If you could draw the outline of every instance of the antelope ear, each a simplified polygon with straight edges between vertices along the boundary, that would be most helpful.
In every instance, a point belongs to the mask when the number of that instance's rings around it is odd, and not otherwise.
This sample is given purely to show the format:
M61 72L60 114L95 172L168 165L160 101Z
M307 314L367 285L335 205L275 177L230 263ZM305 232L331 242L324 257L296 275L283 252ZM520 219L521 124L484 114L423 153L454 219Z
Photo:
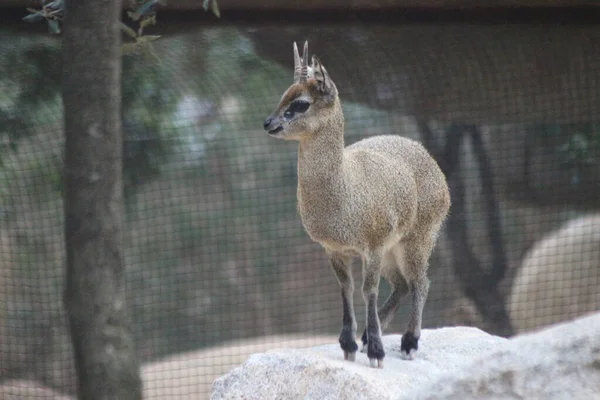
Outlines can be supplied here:
M325 68L317 57L313 55L312 60L312 67L315 78L318 84L318 89L321 94L335 96L337 92L336 86L330 78Z

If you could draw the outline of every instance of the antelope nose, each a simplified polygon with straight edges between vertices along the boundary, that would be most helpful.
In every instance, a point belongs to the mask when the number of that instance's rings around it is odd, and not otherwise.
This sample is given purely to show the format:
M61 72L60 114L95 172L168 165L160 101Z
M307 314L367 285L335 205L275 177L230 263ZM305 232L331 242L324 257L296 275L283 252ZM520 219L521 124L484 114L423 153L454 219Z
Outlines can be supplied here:
M264 122L264 126L263 124L264 129L268 131L269 129L269 127L273 119L272 117L268 117Z

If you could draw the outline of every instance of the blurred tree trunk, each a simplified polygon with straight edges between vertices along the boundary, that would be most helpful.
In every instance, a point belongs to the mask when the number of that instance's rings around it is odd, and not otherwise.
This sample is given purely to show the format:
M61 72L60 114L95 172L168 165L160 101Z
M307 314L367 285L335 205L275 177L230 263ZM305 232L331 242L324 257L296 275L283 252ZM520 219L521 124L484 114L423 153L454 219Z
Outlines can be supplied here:
M500 292L499 285L506 274L508 262L507 263L500 224L500 213L493 183L494 179L492 172L488 154L483 143L480 130L477 126L455 124L450 126L445 135L445 144L442 150L434 144L433 134L426 121L418 121L424 143L439 164L447 179L452 198L452 205L446 225L448 236L452 246L454 272L461 285L462 291L473 303L486 324L486 329L491 333L507 337L514 334L507 308L506 301ZM469 134L477 163L485 199L487 228L493 256L492 264L489 270L485 268L472 250L468 237L465 185L461 176L461 165L460 148L465 134Z
M78 380L79 398L88 400L105 399L141 399L141 382L135 348L127 314L122 236L123 205L122 170L121 93L120 12L122 3L118 0L70 0L67 4L63 38L64 65L63 98L65 114L66 149L65 154L65 201L67 268L64 302L68 314Z

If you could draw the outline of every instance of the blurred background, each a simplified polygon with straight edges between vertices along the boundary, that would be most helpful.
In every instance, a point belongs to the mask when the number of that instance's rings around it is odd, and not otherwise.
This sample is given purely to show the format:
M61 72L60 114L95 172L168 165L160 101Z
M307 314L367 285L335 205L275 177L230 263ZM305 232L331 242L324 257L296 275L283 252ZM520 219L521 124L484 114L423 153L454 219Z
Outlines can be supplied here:
M124 176L126 213L124 238L130 311L148 399L175 396L168 388L186 388L191 399L206 397L213 379L255 352L277 347L335 343L341 327L342 310L338 284L323 250L306 236L296 210L296 144L272 139L262 130L262 123L292 81L292 42L309 40L309 50L320 57L338 87L346 115L346 143L379 134L399 134L422 141L446 172L453 199L451 213L430 263L431 287L423 318L425 328L470 324L496 335L509 336L600 310L600 33L596 9L510 12L429 10L326 10L317 2L300 11L279 1L252 1L243 9L237 2L220 0L221 20L184 0L156 13L157 24L146 31L161 36L152 47L123 55ZM4 1L0 40L0 385L6 396L26 386L30 397L73 395L76 388L71 349L62 301L65 267L62 170L64 140L62 127L60 35L49 33L47 25L23 22L26 2ZM403 333L408 318L405 305L385 333ZM358 321L364 321L364 307L357 306ZM360 291L356 290L356 305L364 304ZM355 262L356 279L360 280L360 266ZM381 299L390 291L384 282Z

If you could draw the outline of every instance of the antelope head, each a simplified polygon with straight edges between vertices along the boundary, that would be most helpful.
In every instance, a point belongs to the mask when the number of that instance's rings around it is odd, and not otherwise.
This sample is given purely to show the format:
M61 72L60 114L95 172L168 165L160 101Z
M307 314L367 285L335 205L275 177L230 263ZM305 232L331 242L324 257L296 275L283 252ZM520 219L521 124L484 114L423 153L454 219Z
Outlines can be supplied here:
M331 115L339 104L337 100L337 88L329 76L325 68L317 57L313 55L312 60L312 65L308 66L308 43L305 42L302 58L295 42L293 46L294 54L294 80L292 85L286 90L274 112L264 121L264 128L271 136L283 139L299 140L319 132L321 127L329 121Z

